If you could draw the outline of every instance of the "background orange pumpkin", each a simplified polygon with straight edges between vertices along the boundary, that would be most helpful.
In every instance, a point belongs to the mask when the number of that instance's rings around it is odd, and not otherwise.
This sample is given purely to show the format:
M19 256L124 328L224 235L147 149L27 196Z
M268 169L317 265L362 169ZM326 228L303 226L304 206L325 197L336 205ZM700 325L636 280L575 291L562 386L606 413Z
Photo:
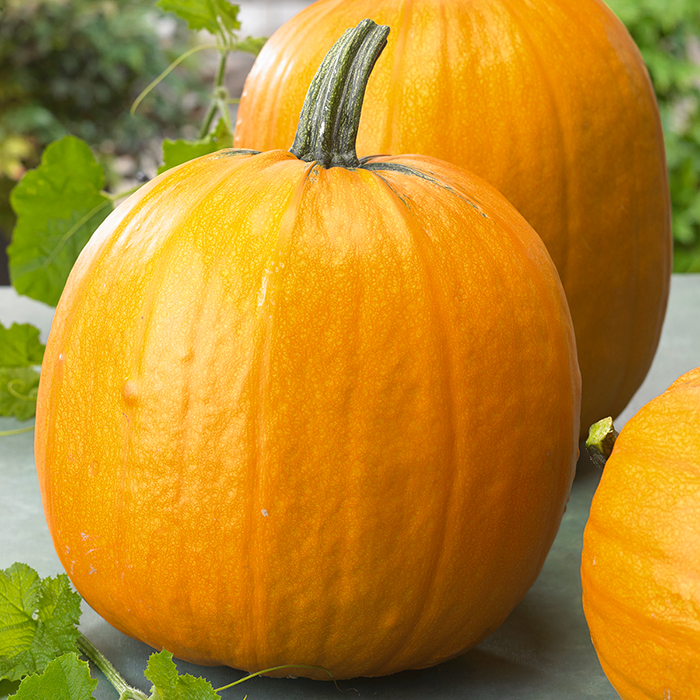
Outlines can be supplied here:
M253 671L288 663L326 667L335 678L382 674L434 664L473 646L500 625L535 580L560 524L570 490L577 453L580 383L570 313L555 269L537 234L500 194L480 179L439 160L416 156L371 159L362 163L334 142L331 153L347 160L348 166L325 167L318 162L328 151L241 153L230 149L186 163L157 177L115 210L92 238L73 269L56 312L42 370L36 421L36 460L46 517L59 557L76 588L99 614L127 634L200 664L226 664ZM334 122L309 120L314 135L335 134ZM279 672L328 678L327 673L307 668Z
M656 349L666 306L671 265L670 203L662 134L655 97L642 58L623 24L598 0L318 0L278 30L263 48L246 82L238 113L234 145L262 149L290 147L306 87L336 35L366 16L391 27L393 32L369 82L358 139L359 155L420 153L456 163L485 178L509 199L543 238L561 276L574 320L583 382L582 436L600 416L619 414L645 378Z
M681 376L667 391L644 406L621 430L596 492L585 531L582 560L583 605L594 645L607 677L624 700L666 700L670 698L697 698L700 684L700 367Z

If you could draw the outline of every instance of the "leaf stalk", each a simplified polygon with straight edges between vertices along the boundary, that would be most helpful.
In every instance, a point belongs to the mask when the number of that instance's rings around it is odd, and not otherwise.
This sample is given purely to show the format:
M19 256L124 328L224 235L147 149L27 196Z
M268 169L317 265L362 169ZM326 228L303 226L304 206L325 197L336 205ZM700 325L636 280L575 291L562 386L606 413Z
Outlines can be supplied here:
M205 138L208 134L217 111L220 111L230 131L230 115L225 105L225 100L229 96L224 92L225 96L222 101L220 93L223 86L228 56L230 52L228 48L219 48L220 53L220 57L215 80L212 100L209 108L202 123L199 134L200 139Z
M137 97L131 107L129 112L131 116L135 115L136 110L145 97L183 61L193 54L206 49L219 48L218 44L202 44L186 51L173 61L163 72L147 85Z
M328 674L331 679L333 679L332 673L323 667L300 664L288 664L284 665L273 667L252 673L231 683L216 689L215 692L219 693L220 692L240 684L260 675L271 672L284 669L292 669L297 668L310 669L322 671Z
M9 436L20 434L34 430L34 423L31 426L3 431L0 431L0 437Z
M148 700L148 696L142 692L128 684L111 663L81 632L77 640L78 649L102 672L109 682L119 694L120 700Z

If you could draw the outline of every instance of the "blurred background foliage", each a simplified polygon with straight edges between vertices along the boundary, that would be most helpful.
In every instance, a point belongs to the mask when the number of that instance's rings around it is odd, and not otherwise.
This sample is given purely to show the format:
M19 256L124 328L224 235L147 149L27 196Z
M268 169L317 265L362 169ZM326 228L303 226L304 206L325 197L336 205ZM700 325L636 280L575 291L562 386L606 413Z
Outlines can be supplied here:
M36 166L46 144L68 133L84 138L105 167L108 190L143 171L153 175L159 162L162 138L195 137L187 131L199 123L208 103L209 80L201 75L206 66L201 54L192 57L167 77L131 117L128 110L139 92L197 40L177 18L158 9L154 0L0 0L0 248L3 252L15 220L8 201L9 192L27 169ZM607 0L611 8L627 26L645 58L658 98L665 135L672 196L675 249L674 265L677 272L700 272L700 0ZM0 282L7 283L5 265L0 263Z
M640 49L649 71L657 95L664 132L673 208L674 268L676 272L700 272L700 0L606 0L609 6L625 24Z
M190 58L151 94L132 118L128 109L143 88L194 43L195 37L175 16L157 9L154 0L0 0L0 233L3 252L15 220L9 204L9 192L28 168L37 167L45 145L69 133L86 140L105 169L108 188L137 175L139 170L154 171L160 160L160 144L164 137L178 138L188 125L196 125L208 103L209 84L200 79L201 53Z

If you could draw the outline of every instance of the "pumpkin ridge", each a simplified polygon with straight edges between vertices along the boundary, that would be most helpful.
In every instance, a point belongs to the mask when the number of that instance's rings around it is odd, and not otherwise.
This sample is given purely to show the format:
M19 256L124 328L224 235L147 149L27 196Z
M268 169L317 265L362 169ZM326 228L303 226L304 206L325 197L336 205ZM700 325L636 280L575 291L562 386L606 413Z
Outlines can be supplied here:
M375 668L372 675L382 675L386 672L391 672L396 666L397 658L406 657L406 649L413 647L412 640L413 633L421 623L423 611L419 608L412 605L412 609L407 607L402 610L402 625L411 632L399 636L390 644L385 640L375 662ZM419 234L413 221L409 195L401 195L399 188L394 186L377 172L371 172L370 181L378 180L380 187L385 193L383 202L389 202L392 210L397 212L404 227L406 237L415 241ZM431 587L431 580L426 572L434 571L434 567L437 562L436 557L432 556L433 564L427 568L425 575L421 577L419 590L423 591L422 596ZM431 286L429 282L429 275L422 274L424 287ZM440 529L444 534L445 524L442 520ZM383 211L384 207L379 206L378 210ZM452 426L452 418L447 422ZM423 255L417 255L421 260ZM434 296L429 293L428 298ZM432 532L431 536L436 537Z
M639 386L646 375L653 359L653 355L648 358L646 366L639 366L636 362L627 361L622 364L622 370L608 380L608 393L615 400L610 402L616 409L619 404L619 397L627 395L631 398L634 392L626 391L625 386ZM633 353L633 349L640 346L639 340L644 334L644 325L648 322L639 315L626 315L617 315L616 324L628 324L628 331L622 335L627 339L623 346L617 348L618 356L623 355L628 359ZM632 257L637 274L628 277L625 284L626 289L631 296L638 297L638 289L642 273L639 262L641 245L639 238L643 229L639 221L639 208L634 206L628 214L634 219L635 225L630 227L635 240L633 247ZM638 172L640 159L637 145L635 142L629 150L633 163L632 172ZM639 183L637 178L632 178L631 195L634 202L640 202L639 189ZM618 59L615 63L615 72L611 68L610 73L616 77L616 82L619 82L620 63ZM617 415L630 400L626 399L624 405L611 412ZM604 5L604 10L610 12L609 8ZM623 84L623 89L627 87Z
M679 628L680 623L676 620L671 622L663 619L658 615L650 620L648 611L636 609L636 601L632 602L622 596L614 597L614 602L606 600L607 608L615 611L617 624L621 624L619 612L622 612L628 618L624 623L625 629L636 628L639 635L643 629L653 629L655 640L663 647L673 646L675 648L682 645L692 652L695 647L695 639L697 635L697 630L687 626ZM602 665L604 661L608 668L613 671L617 678L624 678L627 683L641 691L646 693L646 688L625 670L625 662L617 663L613 666L609 658L598 658ZM598 603L593 614L600 616L600 603ZM589 603L586 607L589 617L592 613ZM615 684L616 690L621 691L620 686ZM601 593L597 592L595 597L600 598ZM666 589L666 593L670 594L673 592ZM597 640L594 636L594 646Z
M441 35L440 44L442 50L440 54L442 66L438 71L438 75L443 74L449 74L451 70L450 66L451 62L448 26L452 27L452 13L455 3L450 0L440 0L439 6L439 10L442 20L440 23L440 31ZM440 108L443 113L450 114L454 112L454 93L451 91L441 91L441 103Z
M150 273L148 282L142 293L142 318L138 323L142 330L135 333L134 340L141 349L149 346L149 337L158 332L152 319L167 292L163 291L168 283L172 283L172 278L167 274L159 274L157 270L167 270L172 264L182 260L183 246L187 240L206 232L188 217L183 217L180 227L186 231L184 236L170 235L163 238L155 273ZM212 177L211 173L206 173L207 184L204 189L200 188L197 200L200 206L206 201L224 198L228 188L228 182L232 174L242 166L253 161L249 158L243 158L236 162L231 162L219 177ZM188 389L191 385L189 380L185 375L190 374L190 362L182 363L183 381L181 387L184 394L178 400L180 415L179 425L188 426L187 415L191 407ZM182 510L183 482L177 481L174 489L167 492L168 500L172 505L172 512L176 513ZM187 434L181 430L176 436L177 443L172 450L186 459L192 450L187 446ZM132 355L141 361L132 376L137 379L143 375L147 354L141 351ZM187 331L190 338L190 351L185 350L186 357L191 350L191 340L196 333L197 321L193 314L193 323L187 324ZM205 284L195 298L190 294L190 300L204 304L206 299ZM157 591L158 581L149 579L147 570L141 574L146 579L145 586L150 581L153 589ZM154 629L149 633L156 642L162 637L162 629ZM131 449L143 451L143 437L136 435L136 447ZM213 278L208 269L200 271L212 282ZM164 183L163 188L166 193L173 189ZM182 600L180 606L188 606L188 600ZM143 455L136 454L136 461L144 459ZM148 417L139 422L148 424ZM128 523L124 522L119 529L123 529ZM122 465L129 461L122 457ZM128 520L127 515L122 515L122 520ZM290 159L289 153L280 152ZM182 571L181 575L186 578L186 572ZM212 156L211 160L218 159Z
M159 293L166 281L166 276L153 274L148 283L148 291L143 295L144 302L143 311L139 325L141 330L138 334L138 344L142 349L147 343L147 331L152 329L150 318ZM182 187L184 183L180 180L175 184L170 184L170 175L174 174L172 170L163 175L163 179L158 182L158 186L151 189L139 204L133 216L129 216L122 227L125 228L139 215L143 216L144 209L150 205L155 213L161 198L166 198L171 195L173 189ZM221 174L214 181L209 180L209 186L205 192L199 192L198 203L209 197L218 189L225 186L225 182L230 175L230 170ZM176 248L178 244L177 235L168 235L161 243L156 264L160 266L168 264L163 262L163 252L169 248ZM139 365L134 367L136 376L140 376L143 370L144 354L138 354ZM204 157L209 160L214 160L219 156L218 152ZM182 215L181 219L183 224L190 219L192 215ZM137 223L139 228L147 226L147 221ZM172 249L169 254L177 254ZM188 166L193 162L182 164ZM241 164L246 161L240 160Z
M104 268L109 265L109 259L116 259L118 264L123 233L144 210L153 205L153 199L159 200L163 192L158 193L158 185L149 184L131 198L133 209L129 208L115 223L102 229L102 237L93 237L92 247L88 248L72 272L72 286L70 295L65 295L58 307L53 327L54 344L61 343L54 353L70 364L75 340L84 331L83 324L90 323L89 318L75 323L75 309L100 294L99 285L87 276L91 273L101 275ZM55 398L73 394L73 390L65 385L65 379L62 372L44 388L44 392ZM47 426L44 433L41 421L37 432L44 454L53 448L55 430ZM89 469L107 470L115 470L114 481L119 481L120 464L103 464L94 462ZM48 419L43 425L56 425L55 410L56 400L47 401ZM55 517L55 508L53 498L47 498L47 518ZM92 383L99 378L95 371L89 375L91 384L89 388L82 387L88 396L92 393ZM86 351L85 347L93 342L87 333L87 338L82 338L81 351ZM40 462L45 458L41 451L37 457ZM73 564L67 564L68 570L73 574ZM111 216L119 218L119 208ZM116 512L112 515L117 522L120 517ZM121 453L127 444L122 440ZM48 372L44 379L45 384L48 377ZM98 351L105 352L102 347Z
M549 102L555 115L556 133L557 139L561 146L559 150L567 155L567 163L571 163L570 150L562 125L561 110L556 98L557 92L553 86L548 66L548 61L541 56L537 43L530 37L527 20L522 17L508 0L502 0L502 4L508 13L514 26L518 28L518 35L530 48L529 53L537 64L540 70L539 74L542 78L542 82L546 87L546 92L549 97ZM560 189L563 214L561 219L568 230L569 226L571 207L570 199L571 193L567 177L557 172ZM561 256L557 256L557 269L562 283L566 286L567 271L570 266L569 258L571 249L568 236L559 236L556 241L564 243L565 247ZM540 23L546 24L546 19L543 13L538 13ZM537 13L537 3L528 6L533 12ZM566 172L573 172L569 166Z
M167 296L168 274L150 274L142 296L141 316L134 330L134 347L138 347L138 351L131 354L132 360L138 360L132 367L128 381L139 383L147 371L145 367L149 354L144 350L153 344L151 340L158 329L152 321L164 296ZM125 404L122 409L124 418L121 429L122 439L121 458L115 466L117 471L114 477L127 484L129 477L129 465L147 459L144 448L144 441L148 441L148 416L142 417L138 405ZM115 529L132 534L131 538L125 541L125 551L127 560L132 551L139 552L139 536L128 524L135 518L129 507L114 507ZM183 510L183 480L168 480L167 497L172 517ZM179 255L177 236L169 236L161 244L156 269L166 267ZM182 392L176 400L181 426L187 426L186 418L190 410L190 376L184 376L181 388ZM149 563L137 561L135 565L140 571L140 585L154 590L157 596L158 580L152 574ZM172 449L172 454L187 455L187 437L183 428L174 436L176 441ZM162 631L161 626L149 626L148 633L157 641ZM186 583L187 571L179 570L177 576L179 588ZM176 610L189 609L188 600L180 600ZM188 375L189 363L182 362L183 372ZM191 352L192 340L191 334L187 345ZM134 430L132 422L138 427Z
M440 349L443 380L447 398L447 423L451 428L451 437L449 445L449 453L444 457L445 464L456 464L456 436L454 431L456 411L454 384L451 374L455 354L444 330L447 324L443 294L439 294L440 286L436 281L438 275L434 269L434 264L428 251L433 239L415 220L413 211L393 185L383 177L378 177L386 188L394 208L399 214L414 244L417 255L422 264L426 290L430 300L429 307L437 321L434 326L440 329L440 338L437 344ZM433 574L425 577L421 599L430 603L434 597L434 591L445 554L445 548L441 546L433 552L432 563L428 570ZM425 621L425 609L417 611L413 621L407 627L411 630L401 642L402 648L409 648L418 644L425 627L430 627L432 623ZM455 487L454 482L445 502L445 515L441 520L441 534L435 536L438 541L444 540L451 518L449 514L455 509ZM388 168L410 177L416 175L433 184L437 184L433 178L422 176L411 168ZM365 168L378 175L381 168ZM377 675L383 673L380 665L377 670ZM445 188L454 195L459 196L450 188Z
M399 77L403 70L404 66L403 56L408 35L412 26L413 12L413 0L402 0L399 11L393 19L392 26L399 25L399 32L392 32L392 38L395 38L395 44L391 48L392 61L389 81L389 85L397 85L401 84ZM392 125L396 123L396 114L398 107L395 101L391 100L387 103L389 108L384 123L384 131L382 135L382 145L379 151L393 153L393 142Z
M138 347L141 351L131 354L132 359L139 361L132 364L129 375L125 380L139 382L143 375L146 355L142 350L148 346L150 335L155 331L151 319L168 281L167 275L147 274L142 295L143 303L140 318L136 323L132 335L134 347ZM156 212L160 202L171 194L173 186L169 181L170 177L166 176L148 191L124 218L117 229L123 231L136 224L137 230L130 230L130 238L137 238L138 232ZM122 410L123 419L120 431L123 437L120 460L112 466L115 470L114 480L125 480L125 465L129 464L129 454L140 449L141 436L134 434L130 427L130 423L138 418L134 406L123 403ZM178 242L176 236L171 235L161 240L157 259L148 261L151 267L167 267L168 261L178 256ZM99 257L93 258L93 269L98 269L114 263L114 259L119 257L119 249L122 245L120 236L115 235L110 241L114 244L99 251ZM123 508L114 508L114 518L122 523L118 528L128 533L127 522L130 518ZM223 174L212 182L212 189L227 177ZM183 421L187 413L187 400L181 405ZM172 494L172 503L178 503L179 494ZM181 216L182 222L187 220L188 216ZM68 346L70 337L63 341Z
M623 334L626 342L616 348L618 356L623 354L629 360L624 362L620 371L612 378L608 378L608 392L612 399L609 403L616 408L612 414L618 414L628 403L648 372L655 355L651 352L644 363L640 363L635 353L635 348L644 347L644 338L650 334L644 330L649 321L646 315L616 314L616 324L629 324L627 332ZM638 289L646 284L645 271L640 264L640 255L644 248L645 241L639 239L644 231L639 205L626 210L635 223L629 227L630 235L634 237L635 243L632 247L632 257L636 274L627 276L625 284L628 296L639 299ZM627 82L630 66L616 50L614 56L615 61L607 60L606 64L617 85L627 92L632 88L640 92L646 92L650 95L652 103L657 104L647 69L643 69L641 84ZM633 160L632 172L639 172L642 158L638 140L634 139L628 152ZM635 204L644 200L640 194L641 184L639 178L631 178L630 197ZM606 16L606 20L616 22L617 18L609 7L603 2L597 2ZM663 136L657 141L660 152L659 161L665 164L665 152ZM657 345L663 322L663 313L657 323L655 348ZM642 65L644 60L635 43L631 42L630 50L637 54ZM627 29L618 24L612 28L617 33L627 34ZM657 124L656 130L660 130L658 115L650 115ZM590 32L590 27L585 23L580 23L583 29ZM668 296L668 285L666 285L666 299Z
M261 483L260 475L264 472L259 461L259 455L264 453L265 417L269 403L265 378L269 373L271 348L274 343L276 320L280 308L279 304L274 306L258 294L259 315L254 354L249 372L249 380L252 387L250 429L251 441L249 477L246 488L248 495L244 530L250 534L245 537L242 546L242 558L255 563L249 570L250 578L249 586L252 592L254 608L258 611L249 632L255 641L251 648L255 651L254 667L259 668L265 665L260 663L260 659L269 653L266 634L267 617L265 613L267 607L264 595L267 564L265 557L254 555L259 550L257 543L261 537L261 528L265 526L266 515L259 510L258 505L265 500L265 484ZM295 228L299 209L303 201L304 191L317 164L315 160L305 165L301 175L291 190L278 224L277 241L273 249L275 254L288 259L288 250L293 244L292 236ZM276 275L276 289L280 289L280 281L284 276L285 271ZM260 289L265 289L265 272ZM283 295L277 294L280 303Z
M542 56L538 44L532 40L527 30L527 20L516 10L517 3L513 3L508 0L502 0L502 4L507 10L512 19L514 25L518 27L519 34L530 46L530 54L537 63L555 117L552 121L557 127L556 132L560 145L560 151L566 155L567 165L572 162L570 143L563 125L560 106L557 102L557 91L553 85L546 58ZM607 395L612 398L610 412L616 416L622 408L618 406L618 399L631 374L639 375L638 367L628 362L622 363L622 370L607 378L606 389ZM571 235L559 235L555 238L559 244L563 244L562 250L556 252L556 266L563 284L568 288L569 270L577 266L571 259L573 252L571 244ZM619 334L626 338L624 343L625 355L630 355L630 349L637 346L634 339L638 334L637 328L647 322L639 316L617 314L616 324L633 324L625 334ZM571 211L576 208L572 204L572 189L568 177L559 177L561 191L562 221L566 222L567 233L571 234ZM540 22L549 28L550 19L548 14L541 11L540 5L527 6L536 14ZM579 225L575 234L590 252L591 247ZM626 280L626 288L636 287L639 275L634 275ZM636 147L631 149L634 164L633 171L637 172L638 153ZM578 305L572 300L572 315L576 314L575 325L578 321ZM583 32L587 27L587 23L579 21L575 24ZM636 260L639 256L640 246L635 244L633 256ZM557 11L566 12L568 6L557 6ZM639 236L640 227L634 225L634 235ZM576 173L576 169L569 166L565 169L569 173ZM638 180L634 179L633 187L636 193ZM634 264L634 269L639 270L639 264ZM640 376L646 375L647 366ZM616 77L619 72L610 70ZM634 201L639 201L639 197L635 194ZM616 353L621 354L619 346ZM537 227L537 222L533 222L533 226ZM584 401L587 394L584 389ZM587 410L583 406L582 414ZM573 19L567 15L568 21ZM636 207L633 214L637 215Z

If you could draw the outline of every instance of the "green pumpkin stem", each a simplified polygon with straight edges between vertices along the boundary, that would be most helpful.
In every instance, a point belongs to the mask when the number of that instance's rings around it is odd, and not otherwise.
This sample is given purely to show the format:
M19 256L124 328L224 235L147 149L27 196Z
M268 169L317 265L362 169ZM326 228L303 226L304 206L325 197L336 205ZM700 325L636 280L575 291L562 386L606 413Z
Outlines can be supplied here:
M364 19L353 29L347 29L325 57L311 83L305 99L291 152L300 159L309 162L316 161L326 168L337 166L351 168L359 165L355 147L366 86L371 72L386 43L389 27L375 24L372 20Z
M592 425L589 430L589 434L585 444L587 451L592 462L598 467L603 468L609 457L612 453L618 434L614 427L612 418L608 417Z

